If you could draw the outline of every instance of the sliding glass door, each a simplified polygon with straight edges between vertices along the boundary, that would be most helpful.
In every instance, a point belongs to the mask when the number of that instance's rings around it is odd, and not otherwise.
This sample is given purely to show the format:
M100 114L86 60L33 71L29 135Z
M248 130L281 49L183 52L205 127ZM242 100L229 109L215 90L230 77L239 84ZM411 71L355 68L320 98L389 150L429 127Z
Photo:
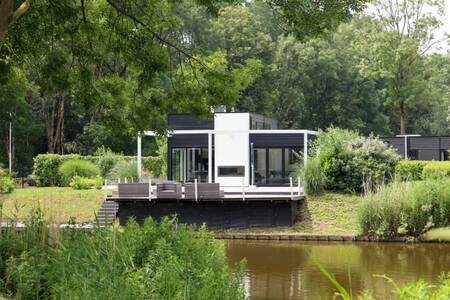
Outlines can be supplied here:
M252 157L254 168L254 183L257 185L263 185L267 184L270 185L285 184L289 183L289 177L296 177L295 172L297 168L300 156L299 151L301 149L291 148L254 148Z
M208 148L172 148L172 180L176 181L185 182L193 182L195 178L200 182L208 182Z

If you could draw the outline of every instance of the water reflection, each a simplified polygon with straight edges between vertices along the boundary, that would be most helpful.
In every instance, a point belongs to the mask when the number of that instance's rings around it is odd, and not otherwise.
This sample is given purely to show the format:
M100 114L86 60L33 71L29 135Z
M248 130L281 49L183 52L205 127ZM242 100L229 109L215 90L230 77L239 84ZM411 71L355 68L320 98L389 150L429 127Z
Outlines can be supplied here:
M392 299L394 287L383 279L374 277L374 274L384 274L394 279L399 286L403 285L421 278L434 282L440 273L450 271L450 245L438 244L369 243L329 243L274 241L226 241L226 249L229 262L232 266L243 258L247 259L248 278L243 279L251 299L332 299L335 289L309 258L310 253L347 288L351 285L352 293L357 294L366 289L373 291L377 299ZM350 269L351 279L347 276Z

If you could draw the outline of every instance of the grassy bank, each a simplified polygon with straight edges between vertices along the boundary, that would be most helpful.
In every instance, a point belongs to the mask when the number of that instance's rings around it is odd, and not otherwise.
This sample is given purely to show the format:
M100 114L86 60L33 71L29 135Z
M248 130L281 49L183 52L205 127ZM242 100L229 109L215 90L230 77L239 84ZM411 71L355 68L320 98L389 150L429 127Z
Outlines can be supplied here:
M359 234L359 228L357 218L357 210L361 200L360 196L333 193L325 193L318 196L308 196L300 206L298 210L297 219L293 227L256 228L220 230L220 232L238 234L254 234L258 233L275 234L296 234L319 235L341 235L350 236Z
M10 194L4 194L0 195L0 204L3 204L2 215L3 220L22 220L27 219L32 211L38 207L42 210L45 219L53 223L63 223L68 222L72 217L77 222L84 222L94 220L95 214L100 207L103 197L103 192L98 190L75 190L71 188L51 187L36 188L18 189Z

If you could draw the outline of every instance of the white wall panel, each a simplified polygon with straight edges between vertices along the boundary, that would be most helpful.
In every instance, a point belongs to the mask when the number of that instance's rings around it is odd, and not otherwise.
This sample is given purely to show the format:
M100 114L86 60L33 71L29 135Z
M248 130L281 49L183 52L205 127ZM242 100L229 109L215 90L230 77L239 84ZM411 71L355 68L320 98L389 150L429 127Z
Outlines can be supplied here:
M220 183L221 186L242 186L242 177L220 177L218 171L219 166L245 166L245 172L244 181L245 185L249 185L249 133L216 133L214 137L215 165L214 165L216 177L215 178L215 182ZM214 128L216 130L248 130L250 126L250 117L249 113L215 113Z

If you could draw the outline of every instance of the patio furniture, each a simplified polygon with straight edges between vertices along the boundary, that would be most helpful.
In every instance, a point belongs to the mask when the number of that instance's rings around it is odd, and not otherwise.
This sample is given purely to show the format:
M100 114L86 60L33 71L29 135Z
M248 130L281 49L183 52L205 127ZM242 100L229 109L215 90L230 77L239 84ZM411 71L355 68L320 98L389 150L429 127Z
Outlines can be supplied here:
M197 183L197 199L214 199L223 198L224 196L224 192L220 190L220 184L218 183ZM196 198L195 191L195 183L186 183L185 186L185 198L188 199L194 199Z
M160 199L176 199L181 198L181 193L182 195L181 188L181 184L176 182L164 182L160 184L157 184L157 198Z
M149 197L149 184L147 183L126 183L122 184L118 184L118 197L121 198L132 198Z

